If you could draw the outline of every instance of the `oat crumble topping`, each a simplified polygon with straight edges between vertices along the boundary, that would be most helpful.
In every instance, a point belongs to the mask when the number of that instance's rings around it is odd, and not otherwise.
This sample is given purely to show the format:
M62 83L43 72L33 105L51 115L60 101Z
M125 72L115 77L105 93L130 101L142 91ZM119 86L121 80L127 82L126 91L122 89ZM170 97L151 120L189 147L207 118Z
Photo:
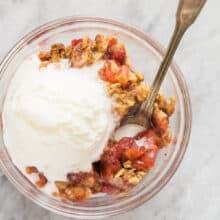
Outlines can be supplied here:
M173 96L167 100L162 93L158 93L154 106L152 118L153 126L145 131L138 134L132 138L124 137L119 141L109 140L108 144L105 148L99 160L93 163L93 169L89 172L68 173L66 181L58 181L54 182L59 192L54 192L53 196L72 201L82 201L89 198L93 194L103 192L110 194L116 194L125 192L140 182L147 174L151 168L155 165L155 161L159 148L166 147L171 143L171 133L169 129L169 118L173 113L175 109L175 100ZM149 94L151 88L144 81L144 76L139 72L132 69L126 49L124 44L118 41L117 36L104 36L98 33L94 40L87 37L72 40L70 45L66 46L62 43L52 44L50 51L40 51L39 56L41 63L40 68L45 68L50 63L58 63L63 59L68 59L72 68L79 68L91 65L100 60L104 60L104 64L98 73L101 80L105 81L107 94L116 102L112 110L122 118L132 106L139 104L144 101ZM47 182L46 177L34 167L26 167L27 174L36 173L40 177L36 184L39 187L43 187ZM136 141L145 137L148 147L137 145Z

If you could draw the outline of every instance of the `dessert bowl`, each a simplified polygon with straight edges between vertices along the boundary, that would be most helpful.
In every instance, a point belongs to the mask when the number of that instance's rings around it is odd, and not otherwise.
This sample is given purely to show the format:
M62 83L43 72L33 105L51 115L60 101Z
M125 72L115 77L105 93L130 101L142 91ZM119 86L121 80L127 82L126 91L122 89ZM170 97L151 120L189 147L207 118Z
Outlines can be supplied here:
M152 169L142 182L126 193L112 196L108 195L97 195L86 201L82 202L74 202L62 201L47 195L42 192L35 186L16 168L11 159L3 140L3 127L0 128L0 166L3 172L17 189L28 198L43 207L57 213L65 216L90 219L95 219L114 215L128 211L142 204L147 201L166 185L177 169L184 155L189 140L191 124L191 108L188 90L182 74L176 64L172 63L161 90L165 96L174 96L176 100L176 109L170 121L171 131L173 135L171 144L166 148L160 150L157 158L155 167ZM125 43L134 67L141 72L142 72L147 82L151 83L164 54L164 49L148 36L144 33L129 25L116 21L110 19L94 17L69 17L50 22L37 28L20 40L5 57L0 66L0 115L2 111L9 84L16 70L25 58L41 49L48 50L51 44L58 42L67 43L72 39L88 35L91 36L101 33L106 35L115 34Z

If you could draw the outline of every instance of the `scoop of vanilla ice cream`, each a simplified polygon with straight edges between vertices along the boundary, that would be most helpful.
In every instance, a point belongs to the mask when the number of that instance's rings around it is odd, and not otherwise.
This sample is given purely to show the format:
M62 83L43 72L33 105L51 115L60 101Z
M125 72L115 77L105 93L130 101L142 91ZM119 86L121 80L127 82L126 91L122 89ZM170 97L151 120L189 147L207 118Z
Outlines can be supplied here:
M115 126L114 119L111 109L111 99L106 95L104 83L98 78L98 71L103 63L100 62L89 67L77 68L70 68L66 60L59 64L51 64L44 68L39 69L39 61L37 57L33 57L24 61L15 74L10 85L5 102L3 112L3 118L4 140L13 161L19 169L23 170L27 166L35 166L44 173L47 178L52 181L65 179L67 173L81 171L90 171L92 162L98 160Z

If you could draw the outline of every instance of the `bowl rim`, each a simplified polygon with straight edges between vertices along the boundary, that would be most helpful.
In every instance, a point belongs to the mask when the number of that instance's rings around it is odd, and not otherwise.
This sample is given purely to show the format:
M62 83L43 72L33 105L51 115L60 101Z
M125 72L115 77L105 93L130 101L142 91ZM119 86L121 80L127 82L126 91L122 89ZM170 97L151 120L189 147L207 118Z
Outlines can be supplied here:
M53 20L38 26L21 38L3 58L0 64L0 81L2 73L7 67L7 65L12 55L16 53L19 48L32 42L36 38L44 33L59 27L70 24L80 22L96 22L104 24L105 23L109 25L117 26L130 32L139 37L152 46L154 50L158 52L161 56L165 55L166 51L157 41L152 38L146 33L132 25L113 19L103 17L91 16L67 16L69 17L64 17ZM170 67L177 80L181 85L180 89L183 96L183 101L185 106L184 111L184 116L189 120L185 120L185 125L183 129L183 137L181 143L181 150L179 156L174 161L174 166L170 167L168 171L168 175L164 176L162 181L152 188L147 198L142 198L132 204L129 203L127 207L123 206L117 213L113 212L108 212L99 216L93 216L93 218L104 217L111 216L116 214L123 213L129 210L137 207L149 200L161 190L169 181L173 176L178 168L183 158L186 151L190 136L191 130L192 113L191 106L191 102L186 82L180 69L173 60ZM62 215L70 217L83 217L76 213L76 214L61 211L60 209L55 209L48 204L40 202L33 196L28 196L26 191L21 187L20 188L0 159L0 167L3 172L14 186L19 191L26 197L30 199L35 203L49 210Z

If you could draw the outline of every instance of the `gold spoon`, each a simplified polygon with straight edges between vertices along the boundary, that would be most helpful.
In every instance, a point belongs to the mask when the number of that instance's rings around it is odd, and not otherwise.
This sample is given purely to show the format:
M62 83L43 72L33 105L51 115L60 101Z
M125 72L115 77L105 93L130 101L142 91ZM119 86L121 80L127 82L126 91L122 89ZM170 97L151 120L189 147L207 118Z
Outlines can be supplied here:
M123 118L120 125L122 126L130 124L134 124L139 125L147 129L150 125L150 121L153 109L153 105L167 71L170 64L177 48L184 34L187 29L195 20L199 14L204 5L207 0L180 0L179 3L176 15L176 24L168 49L164 58L157 73L152 85L150 94L142 104L137 108L137 106L131 109L127 115Z

